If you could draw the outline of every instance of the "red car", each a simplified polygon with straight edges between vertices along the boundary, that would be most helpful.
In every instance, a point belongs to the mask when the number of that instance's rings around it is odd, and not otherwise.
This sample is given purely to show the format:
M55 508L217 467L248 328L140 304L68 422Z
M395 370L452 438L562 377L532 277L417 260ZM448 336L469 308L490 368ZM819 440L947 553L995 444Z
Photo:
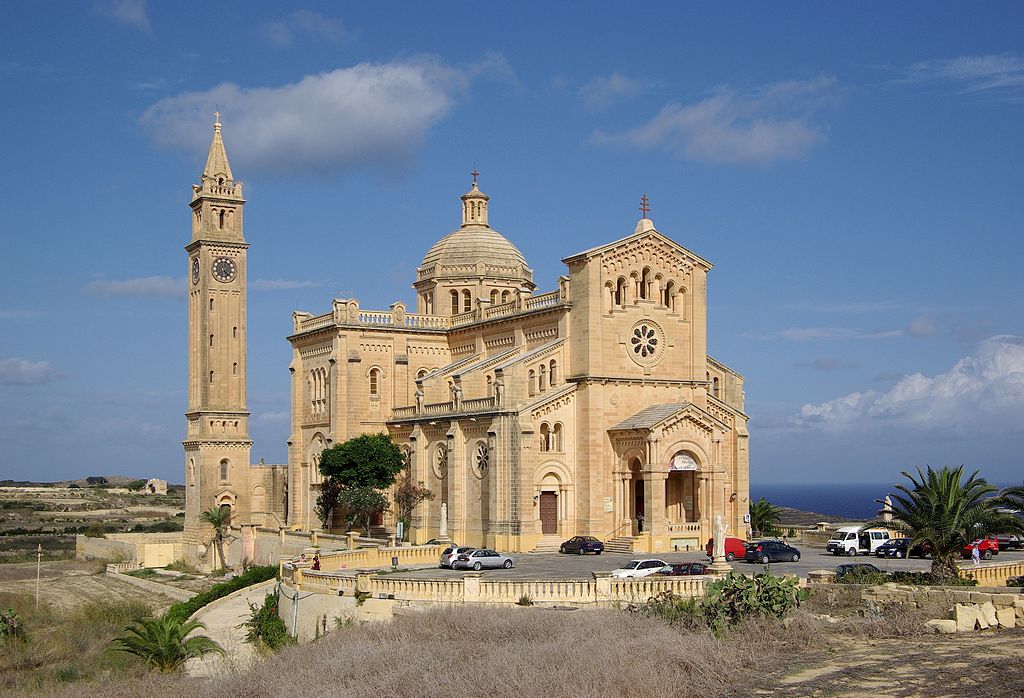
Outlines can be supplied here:
M962 557L967 559L972 557L972 550L977 546L981 558L986 560L991 558L999 553L999 549L998 540L990 538L979 539L963 547L962 552Z
M726 537L725 544L725 548L726 560L731 562L738 558L743 559L746 551L747 542L741 539L732 537ZM713 539L709 539L706 546L706 554L710 559L713 555Z

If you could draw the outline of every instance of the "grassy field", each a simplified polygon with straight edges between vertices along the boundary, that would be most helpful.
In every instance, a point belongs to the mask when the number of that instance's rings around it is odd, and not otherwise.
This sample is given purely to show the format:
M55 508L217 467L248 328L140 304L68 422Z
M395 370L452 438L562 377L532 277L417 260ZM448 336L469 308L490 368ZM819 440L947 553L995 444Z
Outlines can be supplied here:
M185 694L195 698L276 695L445 697L455 694L503 696L701 696L759 695L816 696L1020 696L1024 690L1024 630L937 637L926 632L920 622L934 615L934 609L889 609L878 615L865 615L852 594L832 594L813 599L786 621L758 619L747 621L722 636L667 623L656 617L622 611L579 611L529 608L452 608L405 614L390 622L337 628L316 642L287 649L259 663L210 679L154 675L121 670L110 680L48 686L46 692L63 697L90 694L149 697Z

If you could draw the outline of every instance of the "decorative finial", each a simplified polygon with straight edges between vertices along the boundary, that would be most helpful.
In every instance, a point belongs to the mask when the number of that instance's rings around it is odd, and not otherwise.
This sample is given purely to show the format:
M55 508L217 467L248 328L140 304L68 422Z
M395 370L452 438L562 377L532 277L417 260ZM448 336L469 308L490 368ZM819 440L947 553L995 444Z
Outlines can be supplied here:
M642 214L642 218L647 219L650 208L649 201L646 195L646 192L643 192L641 200L641 205L639 208Z
M476 187L477 185L477 179L480 173L476 170L475 166L474 168L471 172L471 174L473 178L473 186Z
M218 111L215 111L215 122L214 127L218 130L221 126L220 118L221 114L218 109Z

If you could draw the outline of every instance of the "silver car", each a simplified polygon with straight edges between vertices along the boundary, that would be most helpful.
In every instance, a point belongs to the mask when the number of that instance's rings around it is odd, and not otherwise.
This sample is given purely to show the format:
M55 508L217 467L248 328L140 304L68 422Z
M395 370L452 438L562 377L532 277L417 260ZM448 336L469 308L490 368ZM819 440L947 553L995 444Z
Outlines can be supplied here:
M511 569L515 563L514 558L489 549L476 549L458 555L452 563L452 569L472 569L476 571L487 568L493 569L498 568Z
M445 549L440 556L439 567L444 568L451 568L454 560L460 555L466 554L476 549L470 546L452 546Z

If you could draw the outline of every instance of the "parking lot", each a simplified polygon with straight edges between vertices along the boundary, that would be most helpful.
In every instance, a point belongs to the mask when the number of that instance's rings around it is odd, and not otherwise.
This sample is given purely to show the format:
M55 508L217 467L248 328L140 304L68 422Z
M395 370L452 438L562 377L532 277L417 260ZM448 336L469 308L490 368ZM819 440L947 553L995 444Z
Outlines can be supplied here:
M511 569L483 570L482 574L489 578L502 579L538 579L542 580L591 579L593 571L609 571L632 559L645 558L657 558L671 563L708 560L702 552L649 554L640 553L629 555L606 553L599 555L562 555L558 553L533 553L516 556L516 565ZM871 556L837 557L821 549L797 546L802 553L799 562L779 562L770 564L771 572L778 574L796 574L804 578L812 570L831 570L840 564L851 562L870 562L885 571L926 571L930 569L931 560L913 559L882 559ZM435 567L394 573L396 577L426 579L443 579L465 575L466 571L444 569ZM1004 551L993 558L991 562L1017 561L1024 560L1024 551ZM764 566L737 560L731 564L737 572L751 573L763 571Z

